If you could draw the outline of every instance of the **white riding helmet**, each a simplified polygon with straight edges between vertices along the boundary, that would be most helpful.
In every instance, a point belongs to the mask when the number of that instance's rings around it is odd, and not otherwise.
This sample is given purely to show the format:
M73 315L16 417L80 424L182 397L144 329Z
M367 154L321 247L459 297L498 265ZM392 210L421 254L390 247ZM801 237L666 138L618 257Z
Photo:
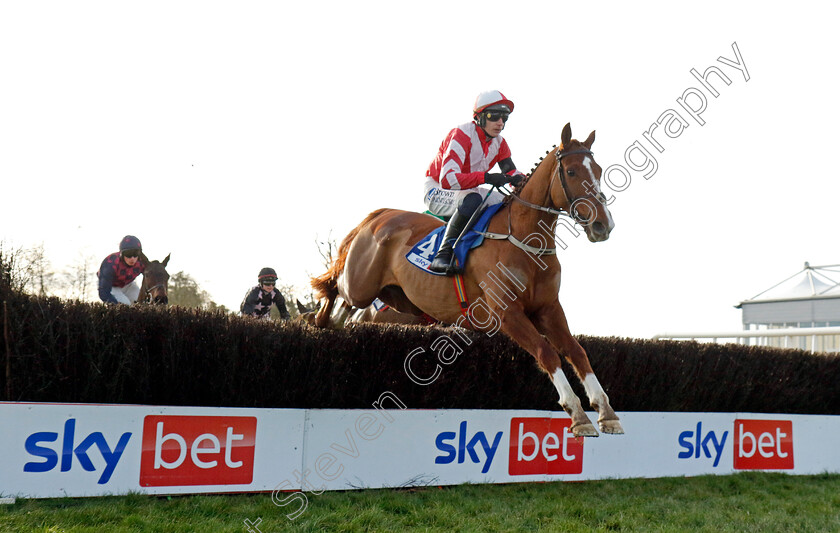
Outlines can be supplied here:
M474 106L474 115L477 115L486 109L491 108L496 109L510 113L514 108L513 102L505 97L500 91L494 90L481 92L476 99Z

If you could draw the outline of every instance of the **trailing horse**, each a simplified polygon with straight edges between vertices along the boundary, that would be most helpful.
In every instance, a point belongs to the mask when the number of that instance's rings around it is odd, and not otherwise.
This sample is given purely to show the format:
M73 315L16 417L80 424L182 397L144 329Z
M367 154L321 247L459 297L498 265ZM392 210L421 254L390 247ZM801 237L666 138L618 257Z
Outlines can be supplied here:
M326 326L338 295L354 307L365 308L378 298L398 311L418 315L425 314L441 322L483 331L490 335L501 331L534 356L541 369L547 373L559 394L559 402L572 419L572 430L575 436L597 436L598 432L588 418L562 370L558 351L569 361L582 382L590 403L598 411L600 431L616 434L623 433L621 425L582 348L570 332L564 312L558 300L561 268L557 258L554 232L560 215L570 216L583 227L589 240L595 242L607 240L614 224L600 189L601 169L594 160L591 149L595 136L594 130L583 143L571 138L571 126L567 124L561 134L562 146L554 149L510 196L490 221L487 238L482 245L471 252L463 276L462 296L472 303L466 310L464 299L455 296L452 278L432 275L409 263L405 256L419 241L443 222L429 215L391 209L380 209L370 214L342 240L337 258L326 273L312 280L312 286L325 301L316 317L316 326Z
M145 266L143 274L143 281L140 289L139 298L140 302L155 304L168 305L168 281L170 277L166 269L171 253L162 261L155 260L151 261L141 252L140 259Z

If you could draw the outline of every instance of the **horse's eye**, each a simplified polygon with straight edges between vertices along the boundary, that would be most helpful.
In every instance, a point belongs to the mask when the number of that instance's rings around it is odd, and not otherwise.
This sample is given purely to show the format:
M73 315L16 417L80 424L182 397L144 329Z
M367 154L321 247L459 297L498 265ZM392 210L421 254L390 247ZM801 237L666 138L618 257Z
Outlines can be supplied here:
M574 170L570 170L572 169L566 171L566 172L568 176L573 177L575 174Z

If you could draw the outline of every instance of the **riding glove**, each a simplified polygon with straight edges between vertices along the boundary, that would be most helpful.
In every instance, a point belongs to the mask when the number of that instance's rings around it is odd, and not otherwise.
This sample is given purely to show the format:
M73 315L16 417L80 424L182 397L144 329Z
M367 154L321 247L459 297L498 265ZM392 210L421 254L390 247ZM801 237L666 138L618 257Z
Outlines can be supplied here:
M515 187L522 181L523 177L522 175L518 174L511 176L499 173L485 173L485 183L498 187L502 186L509 183Z
M507 175L499 173L485 173L485 183L492 185L496 187L500 187L506 184L510 181Z

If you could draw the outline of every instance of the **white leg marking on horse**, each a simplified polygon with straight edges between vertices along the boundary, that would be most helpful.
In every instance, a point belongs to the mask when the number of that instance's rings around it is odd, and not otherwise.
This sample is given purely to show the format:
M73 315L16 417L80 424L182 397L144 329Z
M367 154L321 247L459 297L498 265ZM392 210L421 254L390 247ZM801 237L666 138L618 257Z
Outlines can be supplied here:
M331 325L335 327L343 328L351 312L351 307L342 305L337 305L338 309L334 311L333 315L334 315L330 321Z
M559 394L559 403L563 406L573 408L577 401L579 405L579 400L575 395L568 380L560 367L558 367L552 377L553 383Z
M591 404L596 405L600 408L609 403L604 401L607 399L606 394L594 373L588 373L583 380L583 385Z

